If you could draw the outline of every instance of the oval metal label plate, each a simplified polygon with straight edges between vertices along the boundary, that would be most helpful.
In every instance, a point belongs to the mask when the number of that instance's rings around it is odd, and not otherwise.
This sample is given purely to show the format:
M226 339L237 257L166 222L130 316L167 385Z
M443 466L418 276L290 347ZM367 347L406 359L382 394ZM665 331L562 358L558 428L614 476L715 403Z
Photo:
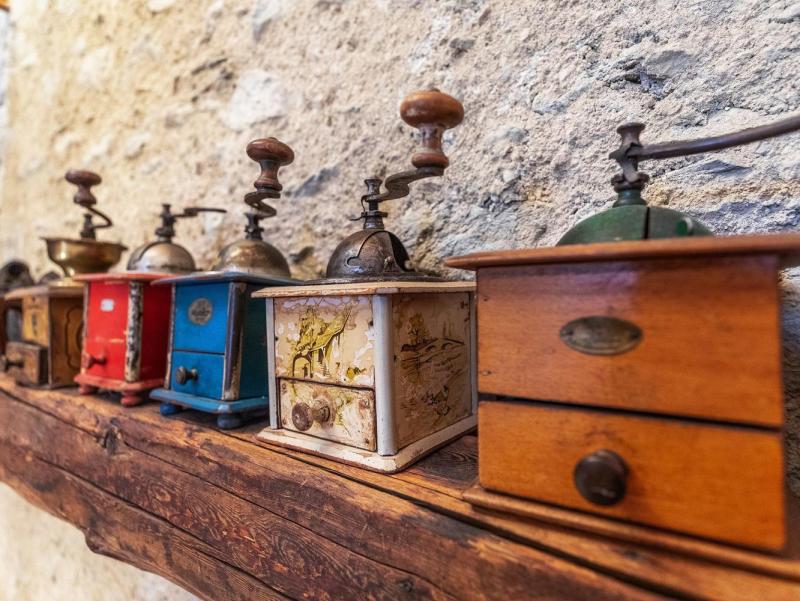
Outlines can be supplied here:
M201 297L194 300L188 308L188 316L191 322L197 325L205 325L210 319L212 315L213 307L212 303L206 298Z
M619 318L604 316L587 316L569 322L561 328L559 335L562 341L572 349L586 354L599 355L611 355L620 354L631 350L641 342L643 335L641 329L633 323Z

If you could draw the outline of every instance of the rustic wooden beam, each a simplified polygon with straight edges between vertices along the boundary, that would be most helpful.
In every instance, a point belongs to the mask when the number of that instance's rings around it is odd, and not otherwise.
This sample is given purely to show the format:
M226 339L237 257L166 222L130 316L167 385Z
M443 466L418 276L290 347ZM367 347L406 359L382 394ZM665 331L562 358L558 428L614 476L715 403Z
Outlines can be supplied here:
M173 528L165 522L32 455L22 455L16 447L0 442L0 478L31 503L76 526L85 532L87 546L95 552L118 559L144 570L164 575L177 584L201 597L220 599L226 598L276 600L288 598L273 590L246 573L217 558L213 550L201 541ZM164 574L165 566L170 568L169 574Z
M78 395L75 391L38 391L20 388L0 376L0 438L0 477L31 501L84 530L91 548L162 575L204 598L284 598L490 599L495 598L645 599L660 595L706 598L744 598L754 590L764 591L760 598L789 598L799 590L793 566L767 560L761 568L734 569L720 561L691 559L669 551L627 544L472 508L459 497L476 479L474 436L455 442L410 470L394 476L381 475L255 442L257 426L232 433L216 431L205 417L187 413L176 419L163 419L154 404L125 410L112 400Z

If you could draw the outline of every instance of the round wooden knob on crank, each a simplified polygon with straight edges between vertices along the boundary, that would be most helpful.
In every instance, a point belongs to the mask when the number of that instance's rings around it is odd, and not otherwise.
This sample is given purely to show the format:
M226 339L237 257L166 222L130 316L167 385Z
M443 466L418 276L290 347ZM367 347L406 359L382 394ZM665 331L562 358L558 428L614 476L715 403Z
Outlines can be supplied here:
M411 163L418 168L432 167L445 168L449 165L449 160L442 150L442 138L444 131L460 124L464 116L464 110L462 104L452 96L435 90L427 90L410 93L402 102L400 106L400 116L408 124L420 130L422 137L421 143L423 148L412 156Z

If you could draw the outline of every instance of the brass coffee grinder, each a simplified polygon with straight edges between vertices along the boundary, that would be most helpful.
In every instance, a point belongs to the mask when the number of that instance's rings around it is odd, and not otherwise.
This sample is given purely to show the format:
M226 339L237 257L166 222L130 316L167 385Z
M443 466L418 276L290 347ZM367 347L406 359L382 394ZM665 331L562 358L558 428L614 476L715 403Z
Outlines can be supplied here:
M399 110L404 121L422 132L422 149L411 157L412 169L389 176L384 183L377 177L366 179L367 192L361 197L363 228L344 239L333 252L327 267L326 278L303 286L264 289L255 294L267 300L268 382L270 393L270 425L258 435L261 440L383 472L395 472L475 426L473 283L447 281L418 272L409 263L409 255L399 237L384 228L382 202L408 196L410 183L425 178L442 176L449 162L441 148L443 132L461 123L464 109L455 98L434 90L413 93L404 99Z
M36 286L16 289L5 296L10 301L20 300L22 307L22 340L8 343L2 367L12 375L18 383L33 386L57 387L71 385L80 367L81 345L81 334L83 322L83 285L73 279L76 275L106 271L118 262L125 247L120 244L97 240L96 231L112 226L112 220L95 208L96 200L90 189L101 182L100 176L90 171L69 170L64 178L78 187L73 201L85 209L84 222L78 238L46 237L48 257L64 271L64 277ZM94 216L101 218L101 223L94 223Z

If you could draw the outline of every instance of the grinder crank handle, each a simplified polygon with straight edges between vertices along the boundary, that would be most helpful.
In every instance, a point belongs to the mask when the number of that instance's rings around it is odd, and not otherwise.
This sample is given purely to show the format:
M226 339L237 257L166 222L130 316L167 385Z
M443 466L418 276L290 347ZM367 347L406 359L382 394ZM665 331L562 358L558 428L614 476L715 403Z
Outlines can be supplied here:
M91 191L92 187L101 183L102 179L99 174L91 171L71 169L65 175L65 179L69 182L77 186L77 190L73 198L74 202L85 209L90 212L84 214L84 221L80 235L81 239L96 239L96 230L111 227L113 224L112 220L93 206L98 202L96 198ZM101 218L105 222L99 225L92 222L92 215L94 214Z
M281 167L292 163L294 159L294 152L289 146L273 137L252 140L247 146L246 150L249 157L260 165L261 169L260 175L254 183L256 190L245 195L244 199L246 203L265 217L270 217L276 214L275 209L262 201L266 198L280 198L282 187L278 179L278 172Z
M209 212L226 213L226 209L217 208L195 207L187 207L180 213L175 214L171 212L171 204L162 203L162 211L159 216L161 219L161 225L155 231L157 238L162 241L170 242L175 235L175 231L174 226L178 219L195 217L202 212Z
M640 136L646 126L639 122L622 123L617 129L621 139L620 146L609 154L609 158L615 159L624 172L614 182L623 186L632 184L643 185L649 179L645 174L638 172L638 163L643 160L663 159L709 152L747 144L769 138L776 137L800 130L800 114L771 123L720 135L703 138L663 142L645 145L641 143Z
M228 211L226 209L210 207L185 207L181 213L175 215L175 218L179 219L182 218L189 218L198 216L200 213L207 212L225 213Z
M462 104L456 98L435 89L412 92L400 104L400 115L405 122L420 131L422 148L412 155L411 162L416 169L405 171L391 175L383 182L386 189L384 193L379 193L380 181L377 177L366 180L368 188L367 194L362 197L362 201L369 203L376 203L404 197L410 193L409 184L420 179L441 175L449 164L449 160L442 150L442 138L445 131L459 125L463 119L464 111Z

